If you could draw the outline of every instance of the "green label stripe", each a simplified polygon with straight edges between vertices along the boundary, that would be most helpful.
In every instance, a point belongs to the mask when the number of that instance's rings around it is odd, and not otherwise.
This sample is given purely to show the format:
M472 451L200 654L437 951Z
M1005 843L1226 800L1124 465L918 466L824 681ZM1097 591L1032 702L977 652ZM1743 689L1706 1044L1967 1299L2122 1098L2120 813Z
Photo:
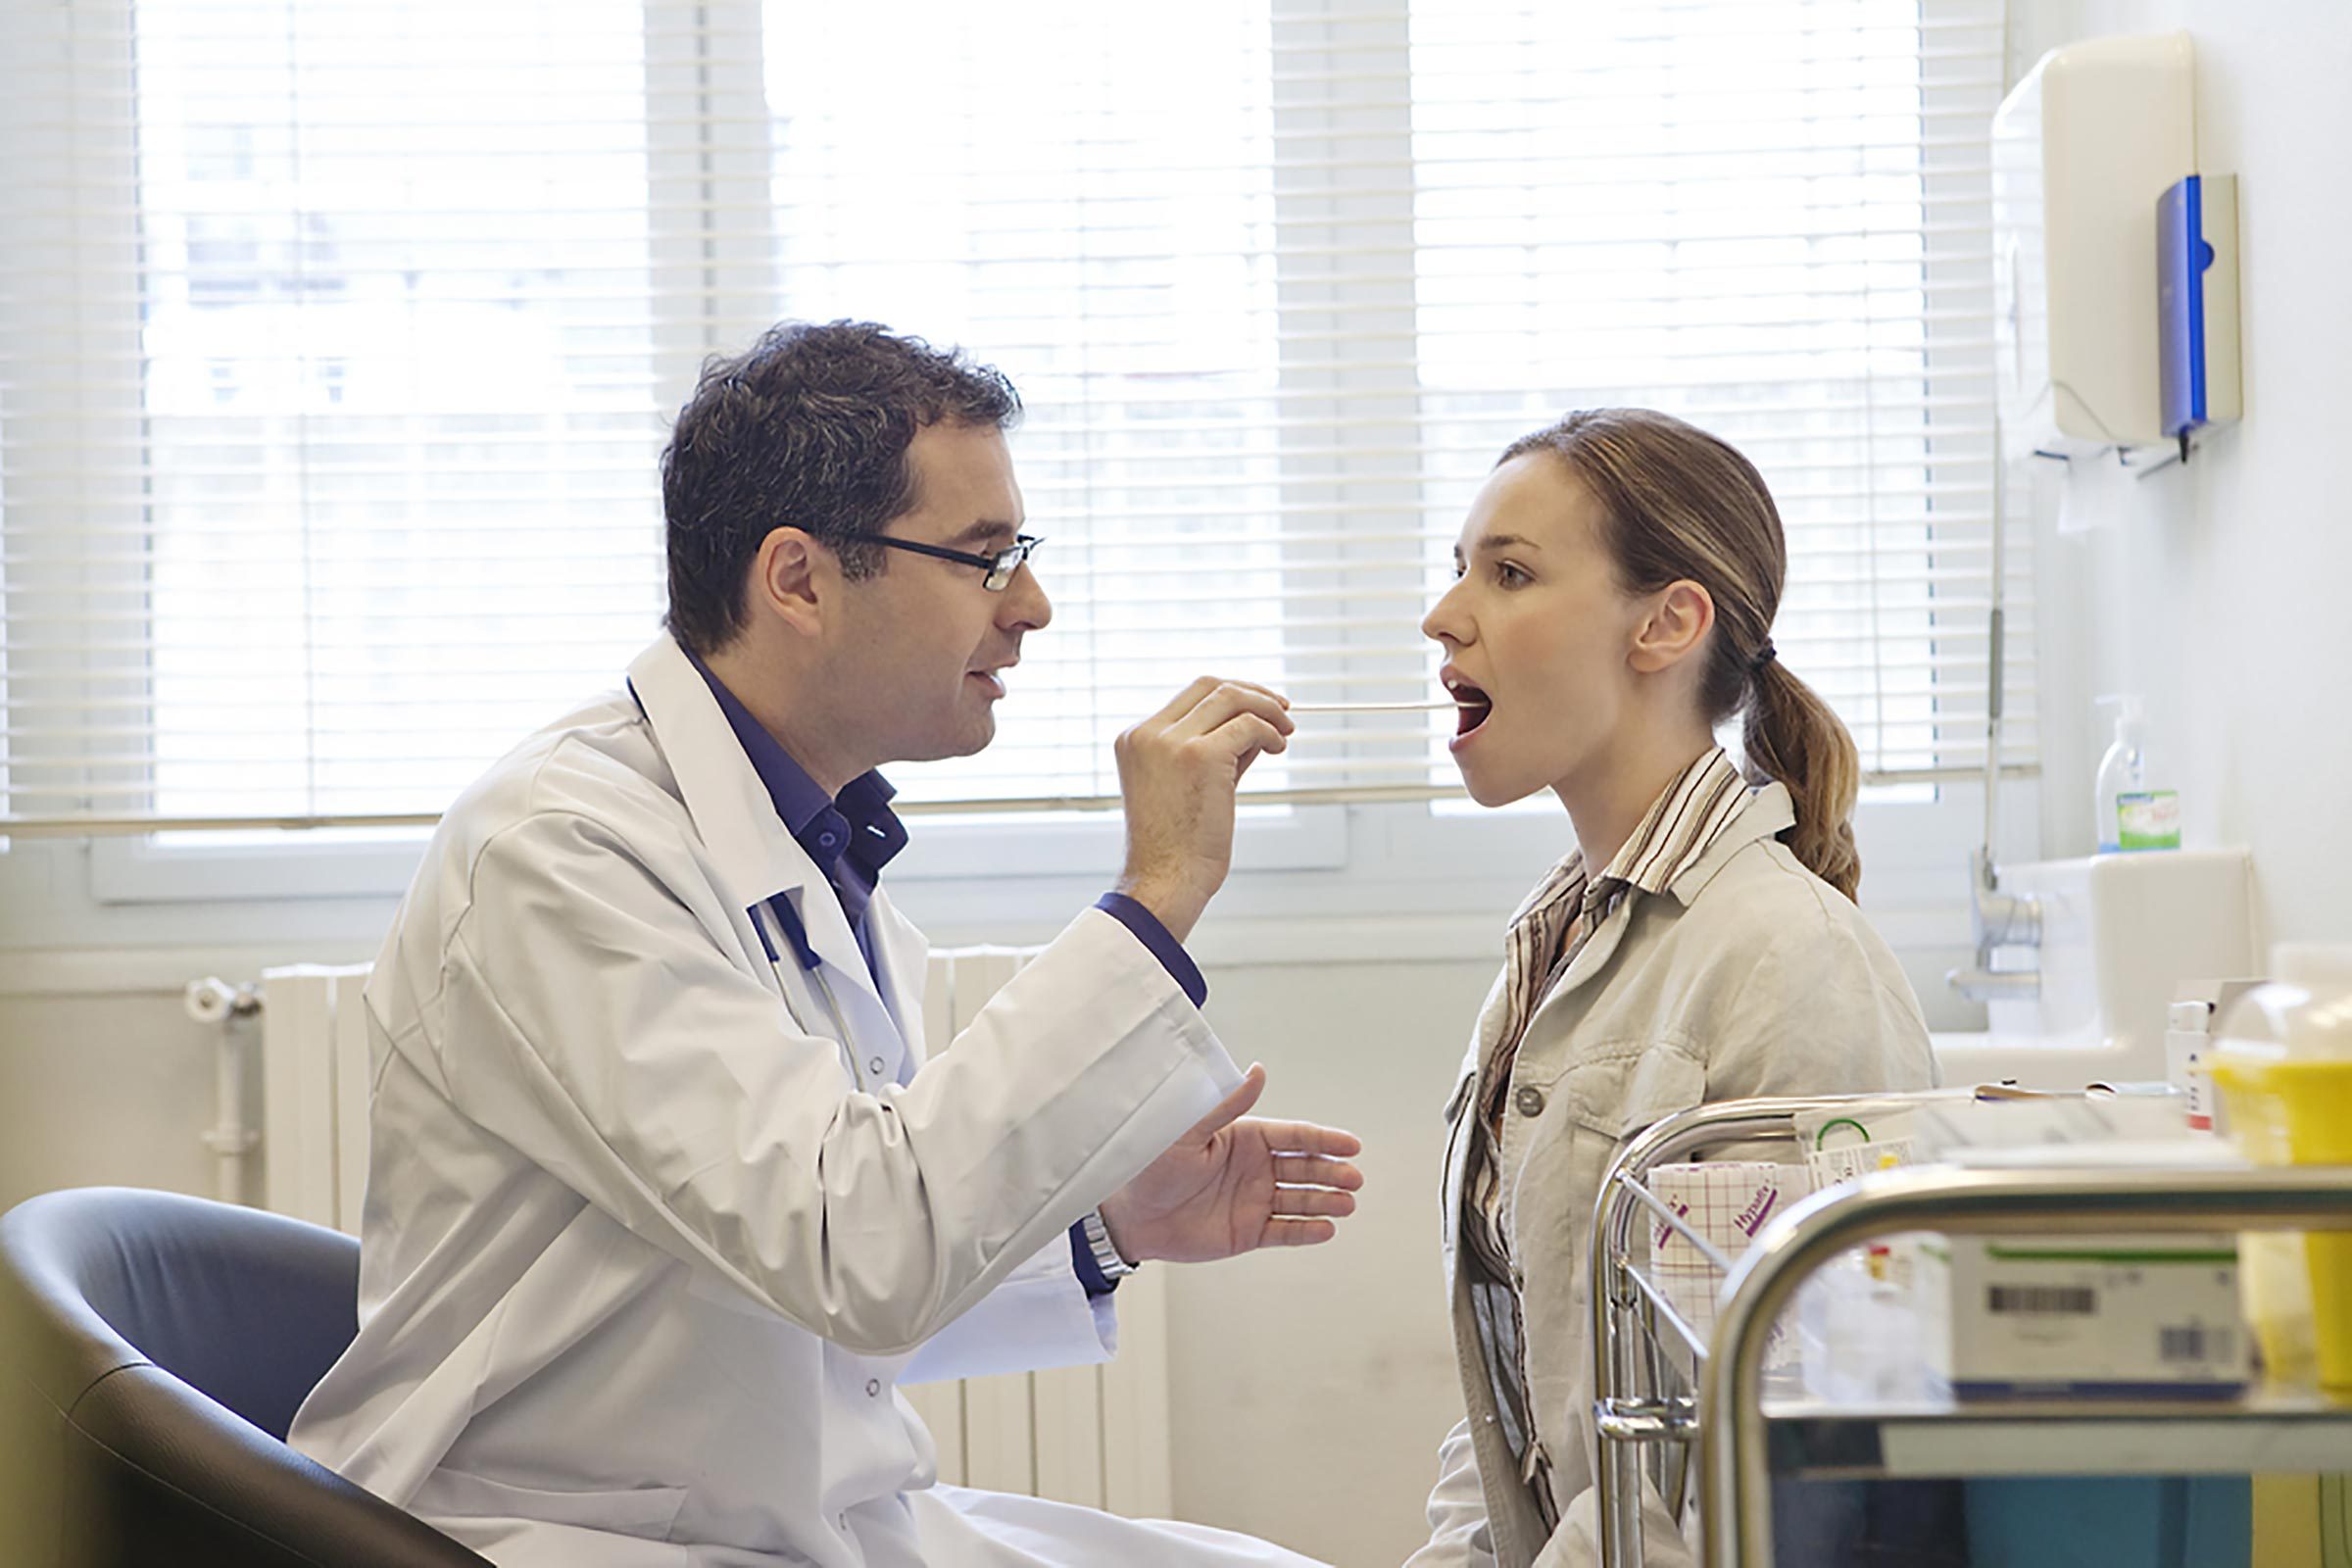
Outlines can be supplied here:
M2239 1258L2235 1250L2190 1251L2182 1250L2050 1250L2002 1247L1987 1245L1986 1255L1994 1260L2009 1261L2171 1264L2234 1264Z

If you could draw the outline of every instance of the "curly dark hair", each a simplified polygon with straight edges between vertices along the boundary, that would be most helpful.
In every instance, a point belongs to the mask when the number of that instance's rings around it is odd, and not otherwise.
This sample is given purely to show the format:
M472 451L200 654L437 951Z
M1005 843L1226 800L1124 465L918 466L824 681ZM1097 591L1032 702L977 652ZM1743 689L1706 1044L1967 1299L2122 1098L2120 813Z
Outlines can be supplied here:
M856 536L874 532L915 505L914 476L906 454L918 428L940 421L1008 428L1021 412L1018 394L1001 371L872 323L843 320L826 323L785 322L769 329L743 355L709 359L662 457L669 597L665 625L686 649L705 656L732 641L745 623L744 581L768 531L784 523L801 527L832 549L853 580L883 570L884 550Z

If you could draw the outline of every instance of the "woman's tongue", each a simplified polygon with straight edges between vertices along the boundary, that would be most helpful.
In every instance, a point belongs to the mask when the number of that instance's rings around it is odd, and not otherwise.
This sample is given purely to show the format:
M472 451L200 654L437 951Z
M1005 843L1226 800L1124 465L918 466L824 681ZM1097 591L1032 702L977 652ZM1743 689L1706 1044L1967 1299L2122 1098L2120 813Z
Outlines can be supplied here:
M1482 725L1492 713L1492 699L1485 693L1465 688L1457 693L1457 737L1466 736Z

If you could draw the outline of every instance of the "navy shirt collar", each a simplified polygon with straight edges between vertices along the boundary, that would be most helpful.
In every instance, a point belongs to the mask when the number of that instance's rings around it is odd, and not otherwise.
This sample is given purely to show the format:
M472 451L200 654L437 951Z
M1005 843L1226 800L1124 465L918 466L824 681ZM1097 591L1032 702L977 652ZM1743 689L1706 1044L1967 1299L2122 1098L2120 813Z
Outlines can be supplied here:
M698 656L688 649L687 657L706 681L766 790L782 822L828 880L838 882L842 858L862 870L867 887L906 843L906 832L888 805L896 792L878 771L869 771L845 786L837 798L829 798Z

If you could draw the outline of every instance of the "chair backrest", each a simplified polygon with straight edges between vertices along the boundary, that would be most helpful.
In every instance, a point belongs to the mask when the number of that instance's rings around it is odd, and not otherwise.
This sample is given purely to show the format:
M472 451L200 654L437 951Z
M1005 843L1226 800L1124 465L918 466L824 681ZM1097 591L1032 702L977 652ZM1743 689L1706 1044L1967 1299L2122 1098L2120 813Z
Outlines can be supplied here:
M346 1235L281 1216L162 1192L100 1188L43 1194L0 1216L0 1559L28 1568L335 1564L350 1568L480 1568L485 1559L285 1446L283 1439L298 1404L356 1334L358 1244Z

